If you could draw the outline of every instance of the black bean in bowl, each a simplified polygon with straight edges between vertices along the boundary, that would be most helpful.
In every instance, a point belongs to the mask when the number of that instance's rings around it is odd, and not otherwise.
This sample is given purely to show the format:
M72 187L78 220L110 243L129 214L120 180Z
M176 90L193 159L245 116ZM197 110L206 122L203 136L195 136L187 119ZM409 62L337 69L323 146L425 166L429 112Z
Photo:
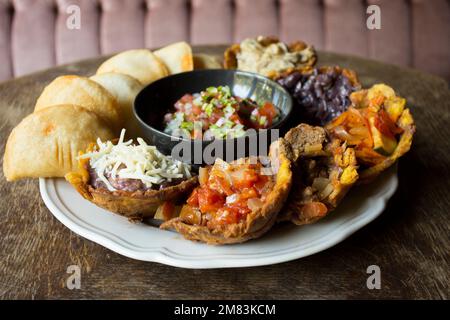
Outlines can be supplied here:
M313 125L324 125L348 109L351 103L350 98L351 93L361 88L360 84L354 71L337 67L323 67L305 71L294 71L288 74L283 75L277 79L277 82L285 88L291 95L294 101L293 116L300 122L304 122Z

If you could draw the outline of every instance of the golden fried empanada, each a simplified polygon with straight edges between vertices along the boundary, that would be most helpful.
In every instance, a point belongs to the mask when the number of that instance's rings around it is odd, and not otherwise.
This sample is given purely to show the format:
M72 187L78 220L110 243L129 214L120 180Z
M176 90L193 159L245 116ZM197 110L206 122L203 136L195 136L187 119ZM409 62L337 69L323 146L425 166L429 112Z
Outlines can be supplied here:
M121 129L122 125L122 120L118 104L114 96L103 87L96 82L84 77L73 75L59 76L49 84L45 88L36 102L35 111L56 105L72 104L77 105L94 112L110 124L117 131Z
M120 111L123 117L123 127L126 128L128 137L134 138L140 135L139 129L139 125L133 114L133 103L136 96L142 88L143 86L137 79L125 74L109 72L111 73L104 73L95 75L89 78L101 85L109 91L116 99L120 108Z
M80 150L85 150L91 142L98 138L105 139L110 139L114 137L114 133L102 119L94 113L82 107L71 105L57 105L34 112L22 120L11 132L6 145L3 164L4 175L8 181L29 177L33 178L42 177L63 177L67 173L78 169L77 155Z
M153 53L147 49L135 49L122 52L114 56L107 60L98 68L97 73L98 74L110 72L121 73L126 74L135 78L140 81L144 86L163 77L169 75L169 71L162 61Z
M194 66L193 63L193 59L192 50L189 44L185 42L178 42L169 45L158 50L154 51L154 54L164 63L168 70L170 74L174 74L187 71L192 71Z

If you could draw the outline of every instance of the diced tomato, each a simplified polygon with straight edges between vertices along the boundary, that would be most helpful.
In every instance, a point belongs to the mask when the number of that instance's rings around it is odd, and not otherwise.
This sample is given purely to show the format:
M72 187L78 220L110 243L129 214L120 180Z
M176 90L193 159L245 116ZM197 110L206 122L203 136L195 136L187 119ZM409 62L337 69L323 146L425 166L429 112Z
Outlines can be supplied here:
M247 206L236 204L232 206L226 206L222 208L217 211L215 217L216 215L217 223L220 224L233 224L241 222L246 216L250 211Z
M199 209L202 214L208 213L211 217L207 218L207 226L213 228L219 225L237 223L242 221L246 216L252 212L248 205L248 199L263 199L264 195L262 191L268 181L269 177L260 175L261 164L246 163L238 164L231 167L224 162L218 161L209 171L207 181L202 183L201 186L196 188L187 201L187 205Z
M209 178L209 186L216 191L225 195L230 195L234 193L232 186L229 180L225 175L226 175L226 173L221 175L215 174L211 175Z
M241 119L237 113L233 113L229 118L229 120L235 123L244 124L243 120Z
M187 200L187 204L189 204L191 206L198 207L199 204L198 199L198 194L199 188L196 188L191 194Z
M268 124L265 126L263 127L267 127L271 125L273 120L276 116L277 115L277 111L273 104L269 102L267 102L258 110L260 115L260 116L264 116L267 118Z
M208 227L213 228L220 225L227 225L231 224L236 223L236 216L234 212L227 207L228 208L221 208L215 213L214 218L214 219L209 222L208 223Z
M260 194L266 185L268 181L268 176L260 175L258 181L253 185Z
M165 221L166 221L170 220L173 216L175 211L175 206L172 202L168 201L165 201L162 206L162 213Z
M258 173L254 170L245 168L247 169L241 169L231 173L232 181L233 185L235 189L242 189L251 187L258 181L259 177Z
M218 192L214 190L207 187L204 187L199 190L198 197L198 205L201 211L205 213L207 212L216 211L222 207L224 207L223 206L225 202L225 197Z
M375 127L384 135L392 139L395 139L395 135L401 133L403 130L396 125L391 119L385 110L380 110L375 117L374 122Z
M177 101L174 106L177 110L185 112L185 104L190 103L192 103L193 99L193 96L190 94L185 94L182 98Z
M215 123L221 118L224 116L223 111L219 109L215 109L209 118L210 123Z
M300 215L305 218L310 219L322 217L328 212L328 209L323 203L319 202L309 202L311 203L307 203L301 207L300 211Z
M191 113L196 116L200 115L202 112L202 111L201 107L193 104L192 106Z
M250 188L245 188L240 191L239 196L239 197L242 201L245 200L245 201L251 198L255 198L258 197L258 193L256 189L252 187Z

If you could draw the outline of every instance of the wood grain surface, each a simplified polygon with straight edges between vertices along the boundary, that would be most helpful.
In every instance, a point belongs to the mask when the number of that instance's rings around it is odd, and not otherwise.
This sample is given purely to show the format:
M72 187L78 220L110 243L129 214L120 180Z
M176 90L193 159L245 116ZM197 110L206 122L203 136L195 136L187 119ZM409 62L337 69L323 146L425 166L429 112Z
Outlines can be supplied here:
M448 84L442 79L413 70L348 56L326 53L319 53L319 64L337 64L356 70L364 86L382 81L394 87L398 93L406 98L417 123L417 132L411 151L399 161L399 188L382 215L372 223L335 247L309 257L282 264L253 268L200 270L187 270L158 264L131 260L76 235L56 220L45 206L40 197L37 180L25 180L9 184L0 173L0 299L114 298L135 299L218 299L222 298L241 299L381 298L448 299L450 291L449 261L450 243L449 237L450 179L450 146L449 125L450 95ZM0 152L2 156L9 132L24 116L32 112L35 100L45 85L58 75L69 74L91 75L105 58L99 58L47 70L0 84ZM370 290L366 288L367 266L376 264L381 268L381 290ZM67 267L74 264L81 266L81 289L66 289ZM224 46L195 47L196 52L221 55Z

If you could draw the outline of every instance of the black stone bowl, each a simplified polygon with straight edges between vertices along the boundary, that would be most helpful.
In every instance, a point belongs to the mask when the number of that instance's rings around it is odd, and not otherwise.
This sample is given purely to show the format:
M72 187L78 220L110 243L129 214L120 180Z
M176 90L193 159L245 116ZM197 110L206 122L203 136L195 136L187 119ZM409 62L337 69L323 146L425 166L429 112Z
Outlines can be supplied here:
M292 100L288 92L281 86L275 82L263 76L253 73L234 70L214 69L216 70L200 70L181 73L162 78L143 88L134 101L134 114L140 126L144 139L157 147L160 152L191 164L198 165L210 164L217 157L230 161L250 155L267 155L268 144L277 138L278 130L260 130L256 133L250 134L240 138L220 140L196 140L173 136L163 132L164 128L163 118L166 113L174 111L174 103L187 93L193 94L202 91L211 86L229 86L233 95L243 98L250 98L259 103L270 101L280 112L280 118L268 129L281 129L286 122L292 109ZM215 145L210 145L213 141Z

